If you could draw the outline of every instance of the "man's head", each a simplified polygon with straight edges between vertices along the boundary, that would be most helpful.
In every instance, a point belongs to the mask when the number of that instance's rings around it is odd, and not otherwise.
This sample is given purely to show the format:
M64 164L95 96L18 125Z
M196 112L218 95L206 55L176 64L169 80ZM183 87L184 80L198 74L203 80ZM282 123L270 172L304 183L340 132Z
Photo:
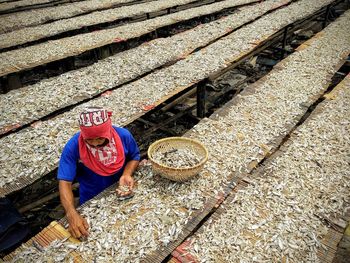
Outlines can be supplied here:
M110 141L111 137L111 130L112 126L110 118L110 113L106 110L102 108L92 107L85 110L80 114L79 119L81 134L85 142L89 145L94 147L98 147L106 145Z
M86 143L93 147L100 147L104 146L108 143L108 139L101 137L96 137L98 138L84 139L84 140Z
M83 111L79 116L79 123L81 132L78 139L79 155L81 162L88 168L97 174L103 176L109 176L114 174L123 167L125 160L124 148L120 137L115 129L113 128L110 117L111 113L102 108L89 108Z

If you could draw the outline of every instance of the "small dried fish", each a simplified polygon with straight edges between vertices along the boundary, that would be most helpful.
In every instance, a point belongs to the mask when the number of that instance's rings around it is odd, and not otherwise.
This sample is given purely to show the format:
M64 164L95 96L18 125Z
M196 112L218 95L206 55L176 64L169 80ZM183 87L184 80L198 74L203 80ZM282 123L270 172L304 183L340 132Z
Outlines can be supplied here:
M190 168L200 163L201 159L200 158L193 149L187 148L181 148L179 149L174 149L163 152L161 151L156 152L153 156L154 160L160 164L175 168Z
M126 185L122 185L118 187L118 190L122 193L126 193L130 191L129 187Z
M159 17L149 20L134 23L114 28L107 29L60 39L51 41L28 47L16 50L0 53L0 77L14 72L14 68L18 67L17 71L30 68L68 57L77 55L92 49L114 43L118 39L128 39L137 38L154 31L156 29L175 24L180 21L212 13L216 10L221 10L227 8L227 6L236 6L242 4L254 2L256 0L237 0L233 3L227 0L223 3L212 4L210 9L205 5L203 6ZM184 2L189 0L176 0ZM152 1L151 3L156 3L159 1ZM70 23L64 23L65 27ZM175 4L174 1L168 1ZM22 37L17 37L22 39Z
M48 246L44 248L39 245L34 241L33 246L29 246L23 245L21 248L23 251L19 253L13 258L11 262L21 262L25 263L36 262L43 262L47 263L52 262L73 262L73 258L70 254L77 246L67 241L67 238L61 240L55 240Z
M139 47L111 56L92 65L78 70L68 72L59 76L44 80L36 84L11 91L3 95L0 95L0 109L3 113L0 117L0 130L8 126L17 124L22 125L26 124L43 117L66 106L74 104L85 99L90 98L104 91L123 84L152 70L165 64L176 60L183 55L191 52L227 34L229 28L232 30L255 18L269 11L276 4L275 0L265 1L257 5L241 8L240 11L216 21L199 26L195 28L167 38L159 38ZM280 0L277 2L284 2L284 0ZM222 4L224 2L220 2L215 4ZM4 38L0 44L5 42ZM15 39L20 39L16 35ZM141 62L139 57L143 57ZM25 35L22 31L21 36ZM129 31L129 24L127 28Z
M103 1L95 0L86 1L66 4L61 6L50 7L38 9L29 10L29 11L18 12L1 17L0 30L1 33L7 32L19 28L24 27L31 26L43 23L50 20L55 20L69 17L93 11L110 7L117 4L126 3L130 2L135 0L105 0ZM17 3L5 3L0 5L0 10L7 9Z
M198 52L177 63L124 86L114 91L108 96L100 97L78 106L52 119L42 122L36 127L30 127L0 139L2 147L0 151L0 164L2 168L0 172L0 187L8 184L16 185L17 181L27 177L34 180L57 167L61 150L70 137L79 130L76 120L71 116L77 116L85 107L97 105L108 108L113 109L115 113L112 118L113 124L122 126L145 112L140 105L151 105L160 102L175 91L179 92L189 85L205 78L210 74L226 67L227 62L241 57L242 53L251 52L256 47L252 42L258 38L263 38L274 33L287 24L314 12L326 4L329 0L315 1L302 0L294 3L285 8L269 14L212 44L205 48L205 52ZM242 154L251 161L255 161L255 151L260 152L268 147L272 137L277 133L282 134L286 133L285 120L290 120L302 113L306 109L299 104L307 104L312 96L323 90L324 74L334 71L333 67L342 61L342 56L349 51L349 33L345 20L349 18L348 12L341 18L342 22L331 26L333 33L327 32L327 36L332 35L337 41L325 40L313 41L322 47L308 52L297 52L294 59L287 59L289 68L281 72L276 71L269 76L270 80L262 88L264 97L271 102L261 106L261 97L256 95L242 97L241 103L228 114L233 116L219 122L236 126L247 139L240 140L240 135L230 133L228 136L239 142L235 145L255 144L255 147ZM236 153L241 152L243 148L232 150L227 143L227 139L217 131L221 141L214 141L209 143L220 143L221 147L215 147L215 155L223 153L226 149L242 163L246 163L246 159L239 158ZM307 68L303 69L300 65L305 60L311 61ZM251 104L260 107L258 111L251 110ZM297 74L302 74L298 80L293 77ZM276 101L277 95L284 99ZM238 166L241 172L246 168ZM306 92L305 86L309 87ZM261 121L256 124L255 120Z
M350 11L326 28L321 36L316 39L306 48L288 57L281 68L272 71L252 94L244 94L234 99L235 105L226 105L224 112L212 119L204 119L186 135L201 140L209 150L210 158L197 179L181 183L172 182L153 174L150 164L140 167L134 176L138 182L135 198L121 203L114 193L115 186L79 208L79 212L90 221L90 234L88 240L79 245L77 249L86 262L97 260L97 255L105 261L140 262L147 256L163 248L180 235L189 221L196 216L196 209L202 209L208 199L221 193L234 171L251 171L250 162L263 159L260 149L273 149L272 143L288 133L287 125L295 124L299 121L295 118L306 111L304 105L311 104L322 91L330 73L334 73L335 69L329 66L335 66L342 60L341 55L350 48L348 27ZM238 258L244 258L241 253L250 253L254 261L265 262L264 257L280 260L279 254L282 247L287 257L293 256L293 247L300 247L307 255L306 260L316 262L316 249L319 244L314 228L320 221L304 208L315 204L316 199L309 198L308 180L315 178L314 184L319 177L315 176L322 168L304 156L316 156L315 153L323 153L322 149L312 150L310 140L300 140L293 145L304 150L300 152L293 148L293 154L271 164L266 172L272 173L281 169L290 176L265 176L256 183L241 191L231 205L225 204L224 208L232 217L223 222L223 226L237 226L226 228L220 225L221 235L205 238L205 243L214 242L213 250L223 243L230 248L230 253L238 253ZM342 167L345 167L343 147L348 147L349 134L342 140L344 123L349 126L349 112L338 114L334 109L329 117L337 123L336 140L341 146L340 150L327 144L322 144L325 149L337 154L334 160L328 157L332 155L325 154L320 157L324 162L332 161L330 166L326 166L333 174L334 167L339 167L333 161L339 159ZM317 202L319 213L337 211L341 204L338 198L327 199L326 210L322 211L322 204ZM238 232L241 228L259 224L260 219L267 220L252 232L243 233L247 238L241 239ZM211 255L209 247L193 244L196 253ZM314 137L314 131L321 129L322 120L317 120L306 134ZM298 233L306 242L294 238L289 246L284 235ZM301 218L306 218L305 226L297 224L298 220L289 217L290 212ZM350 180L342 181L335 178L341 190L347 189ZM275 230L283 233L267 232L261 231L271 226L273 222L277 222ZM318 139L329 141L331 133L326 129ZM290 162L295 168L300 160L304 161L301 170L291 169ZM329 181L313 188L324 191ZM337 168L337 174L347 174L349 169ZM301 183L292 189L288 186L288 181ZM268 242L271 248L267 253L264 249L264 242ZM225 256L226 247L216 254ZM249 244L256 237L261 239L253 244ZM272 15L270 23L279 21ZM253 209L249 204L262 204ZM210 67L206 64L200 64L198 68ZM233 41L227 38L227 46ZM284 13L283 18L288 18L288 14ZM322 233L328 229L321 227ZM27 253L25 249L18 253ZM316 158L317 162L325 164ZM329 180L326 175L323 180ZM55 249L51 248L53 254Z
M293 262L319 262L318 253L322 246L321 241L328 231L328 226L321 220L324 218L345 216L346 211L344 202L350 203L350 172L348 168L349 157L343 154L349 150L350 140L350 133L343 131L350 129L350 75L335 89L335 99L326 101L317 107L314 113L292 135L286 146L282 149L282 153L266 163L263 173L252 174L257 184L249 185L236 193L234 199L230 197L224 203L225 209L219 208L220 214L216 215L217 220L213 222L208 222L192 237L187 252L198 258L198 262L215 262L220 254L220 262L242 261L247 262L267 262L283 260ZM324 214L321 218L317 214ZM322 164L322 169L318 164Z
M1 1L0 2L0 11L4 11L13 9L21 7L27 7L33 5L43 4L48 3L51 1L49 0L23 0L12 2L8 2L5 0ZM3 3L1 3L5 1L7 2Z

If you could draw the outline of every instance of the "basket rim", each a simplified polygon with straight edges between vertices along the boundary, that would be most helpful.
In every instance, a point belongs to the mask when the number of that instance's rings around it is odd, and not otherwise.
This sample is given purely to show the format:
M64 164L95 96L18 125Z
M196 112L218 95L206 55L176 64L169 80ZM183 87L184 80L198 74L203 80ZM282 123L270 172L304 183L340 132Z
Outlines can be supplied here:
M179 137L173 136L175 137L169 137L158 140L152 143L149 147L147 153L148 159L152 162L160 166L161 167L169 169L176 171L187 171L192 170L199 167L203 165L207 162L208 158L208 151L206 147L200 142L197 140L189 138L183 137ZM199 163L194 166L187 168L175 167L171 167L157 162L151 157L151 153L154 147L159 144L166 141L172 141L175 140L179 140L188 141L196 144L202 148L205 152L205 157Z

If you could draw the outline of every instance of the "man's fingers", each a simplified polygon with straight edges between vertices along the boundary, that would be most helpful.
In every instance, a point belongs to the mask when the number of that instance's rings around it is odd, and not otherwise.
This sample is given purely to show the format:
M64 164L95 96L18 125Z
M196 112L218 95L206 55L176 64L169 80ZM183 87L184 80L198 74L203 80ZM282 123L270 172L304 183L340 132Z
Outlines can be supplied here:
M124 197L122 196L126 196L130 194L130 191L126 192L120 192L119 196Z
M116 192L118 196L122 197L127 196L132 194L133 192L131 188L129 188L130 190L126 192L121 191L118 189L116 189Z
M81 234L78 227L74 227L72 228L74 235L74 237L78 239L81 237Z
M131 180L129 184L129 189L132 190L133 190L135 182L133 181L135 180Z
M119 186L125 185L126 183L123 177L121 177L119 181Z
M119 189L116 190L117 194L117 195L122 196L126 195L125 194L124 192Z
M77 238L72 228L71 229L70 225L68 229L71 234L74 238Z
M79 232L79 228L75 228L74 231L77 239L78 238L79 239L82 235L80 231Z
M89 225L86 219L84 217L83 222L83 224L86 230L90 229L89 228Z
M79 227L79 231L83 236L87 237L88 235L89 234L84 225L80 225Z

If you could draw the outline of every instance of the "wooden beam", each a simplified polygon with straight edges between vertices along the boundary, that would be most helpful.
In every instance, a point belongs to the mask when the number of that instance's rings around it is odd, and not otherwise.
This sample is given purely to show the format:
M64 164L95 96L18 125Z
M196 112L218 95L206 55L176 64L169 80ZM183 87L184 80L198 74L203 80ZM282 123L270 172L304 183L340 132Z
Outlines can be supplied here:
M50 194L36 201L29 204L18 209L19 212L22 213L29 211L34 208L39 206L53 199L58 197L59 196L59 192L57 191L55 192ZM77 189L79 185L79 183L76 183L72 185L72 189Z

